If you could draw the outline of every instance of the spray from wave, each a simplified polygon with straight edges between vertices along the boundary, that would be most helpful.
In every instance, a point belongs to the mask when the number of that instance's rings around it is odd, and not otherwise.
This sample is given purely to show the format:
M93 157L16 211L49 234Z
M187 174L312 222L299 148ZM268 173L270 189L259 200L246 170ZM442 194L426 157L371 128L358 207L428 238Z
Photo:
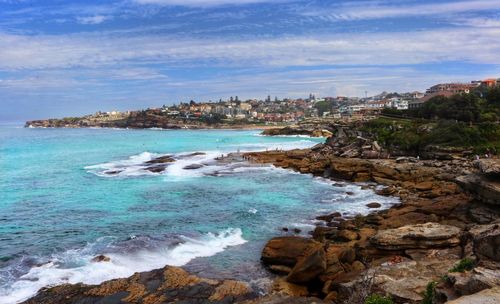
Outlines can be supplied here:
M0 303L16 303L24 300L34 295L42 287L59 285L66 283L73 283L98 284L104 281L116 278L127 277L136 272L148 271L168 265L175 266L181 266L196 258L212 256L223 251L228 247L240 245L247 242L242 236L242 230L231 228L215 234L210 232L198 238L179 236L179 241L172 246L159 247L135 250L128 253L113 252L105 255L111 259L107 262L92 262L93 257L99 254L95 249L102 247L102 242L106 242L106 239L101 239L80 249L71 250L52 256L50 262L34 267L15 281L0 287ZM115 244L109 243L107 247L112 248Z

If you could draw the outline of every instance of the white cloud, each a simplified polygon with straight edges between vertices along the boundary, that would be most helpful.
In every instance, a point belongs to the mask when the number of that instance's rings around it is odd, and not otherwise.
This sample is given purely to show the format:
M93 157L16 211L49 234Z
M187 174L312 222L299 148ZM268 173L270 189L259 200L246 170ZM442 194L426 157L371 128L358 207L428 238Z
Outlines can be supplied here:
M260 3L269 2L284 2L284 0L223 0L135 0L133 1L139 4L167 6L177 6L200 7L209 7L227 5L240 5Z
M0 33L0 68L5 70L109 66L119 64L141 63L164 64L174 66L194 66L202 64L217 66L241 67L256 66L302 66L325 65L381 65L414 64L450 61L462 61L487 64L500 64L500 28L485 28L480 31L470 28L413 32L386 33L310 36L301 36L246 40L214 39L193 39L174 37L149 35L135 36L121 36L106 34L77 34L61 36L28 36Z
M77 21L82 24L88 24L92 25L99 24L107 20L111 19L111 17L102 15L96 15L92 16L82 17L77 17Z
M371 4L369 1L355 2L349 4L328 9L323 8L306 10L302 12L303 15L325 17L332 19L343 20L384 19L382 18L404 17L438 15L452 14L470 12L493 10L500 10L500 0L477 0L475 1L453 1L441 3L425 4L416 4L382 5L377 1Z

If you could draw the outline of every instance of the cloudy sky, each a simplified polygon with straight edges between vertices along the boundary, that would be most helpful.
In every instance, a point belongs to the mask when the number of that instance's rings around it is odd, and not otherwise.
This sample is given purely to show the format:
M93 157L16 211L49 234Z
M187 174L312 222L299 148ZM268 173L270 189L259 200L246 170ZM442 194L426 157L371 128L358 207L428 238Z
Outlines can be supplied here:
M255 0L126 0L106 1L84 0L0 0L0 121L8 121L77 115L103 110L121 110L151 107L189 100L216 100L236 95L241 98L263 98L268 95L283 97L299 97L314 93L321 96L356 96L373 95L383 91L404 91L423 90L434 83L449 81L467 81L500 76L500 0L452 1L383 1Z

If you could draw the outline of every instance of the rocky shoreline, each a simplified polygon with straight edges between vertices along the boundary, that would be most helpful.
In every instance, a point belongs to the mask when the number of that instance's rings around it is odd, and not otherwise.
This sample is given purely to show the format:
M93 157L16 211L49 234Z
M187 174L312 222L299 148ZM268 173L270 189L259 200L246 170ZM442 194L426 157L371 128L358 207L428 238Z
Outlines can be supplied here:
M373 294L390 297L394 303L420 303L431 298L432 303L493 303L500 301L500 222L499 159L471 161L459 155L452 160L418 160L410 158L390 159L368 159L340 157L337 142L330 140L311 149L244 153L243 158L254 163L264 163L326 178L356 182L370 182L384 187L376 187L377 194L399 196L401 203L386 210L375 211L365 216L347 217L338 213L326 214L316 217L320 222L310 237L284 236L271 239L262 250L262 261L270 271L278 275L267 295L263 297L253 292L247 283L230 280L210 280L191 275L180 268L170 267L136 274L129 278L112 280L95 286L81 284L65 285L44 289L26 303L267 303L363 303L366 297ZM374 201L370 207L375 210L380 206Z
M347 219L336 213L317 217L324 222L316 228L311 239L294 237L279 237L271 240L263 250L262 261L273 271L284 275L275 283L273 292L298 296L313 296L337 303L363 303L365 298L371 294L390 297L394 303L445 303L497 303L500 299L499 287L500 283L500 187L500 159L473 161L458 156L449 161L402 159L373 159L343 158L332 153L333 149L327 144L304 150L263 152L246 154L247 159L260 163L270 163L276 166L328 178L360 182L373 182L384 187L376 192L383 195L394 195L400 197L401 203L389 209ZM467 269L456 272L451 270L464 263L470 265Z

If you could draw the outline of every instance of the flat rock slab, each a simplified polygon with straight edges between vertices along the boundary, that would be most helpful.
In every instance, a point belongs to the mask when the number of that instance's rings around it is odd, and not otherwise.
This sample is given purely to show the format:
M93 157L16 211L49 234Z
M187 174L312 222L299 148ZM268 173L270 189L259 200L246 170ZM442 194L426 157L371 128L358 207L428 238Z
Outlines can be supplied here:
M478 293L466 296L464 296L454 300L446 302L446 304L496 304L500 303L500 287L498 286L493 288L484 290Z
M461 230L455 226L443 225L436 223L424 223L426 224L421 224L405 226L394 229L381 230L374 236L370 240L373 245L379 249L390 250L421 249L445 247L452 247L460 244L460 240L459 238Z

